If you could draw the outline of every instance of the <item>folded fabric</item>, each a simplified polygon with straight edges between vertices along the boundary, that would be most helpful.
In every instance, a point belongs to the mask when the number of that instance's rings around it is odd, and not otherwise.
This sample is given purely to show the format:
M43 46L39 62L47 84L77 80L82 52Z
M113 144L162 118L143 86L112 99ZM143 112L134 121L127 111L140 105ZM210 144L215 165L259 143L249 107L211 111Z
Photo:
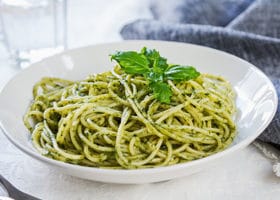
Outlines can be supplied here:
M159 10L156 6L163 6L160 4L152 4L152 11L157 13L157 20L138 20L123 27L121 34L124 39L140 39L163 40L175 41L192 43L207 46L228 52L238 56L254 64L270 77L274 84L277 90L278 96L280 95L280 14L280 2L277 0L255 0L245 11L238 15L244 7L240 6L237 10L237 5L231 4L231 8L223 6L219 7L220 12L213 13L214 1L204 1L202 0L203 4L209 4L210 11L206 9L208 7L204 5L204 12L210 15L209 19L213 19L212 23L208 22L206 23L222 26L227 23L228 25L224 27L219 27L210 25L192 24L183 24L184 20L180 19L174 23L174 17L168 21L169 14L166 9L164 15L159 14ZM274 144L278 149L280 146L280 108L278 105L278 110L272 122L259 138L260 140ZM191 9L190 4L199 0L190 0L178 1L174 0L175 4L169 12L173 12L175 7L178 13L181 7L185 7L181 11L188 12L187 8ZM188 23L198 23L199 20L190 21L189 19L199 19L201 12L196 14L192 12L192 18L186 17ZM236 15L234 19L225 12L234 8ZM218 16L233 20L226 22L219 22ZM239 2L238 5L247 5L249 1L243 0L233 2ZM221 0L223 4L234 1L229 0ZM185 15L182 13L176 15L181 17ZM164 21L159 19L162 15Z
M219 26L225 26L233 19L247 8L254 0L153 0L150 7L153 15L156 20L158 20L176 23L182 23L205 24Z
M254 2L251 6L227 25L227 28L258 34L276 38L280 38L280 1L278 0L259 0Z

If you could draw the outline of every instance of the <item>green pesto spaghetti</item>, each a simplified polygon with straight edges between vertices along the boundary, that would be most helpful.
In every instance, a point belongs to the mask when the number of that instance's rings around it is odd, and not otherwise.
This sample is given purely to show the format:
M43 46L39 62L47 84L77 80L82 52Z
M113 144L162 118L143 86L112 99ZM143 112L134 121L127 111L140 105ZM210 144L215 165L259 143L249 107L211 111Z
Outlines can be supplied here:
M152 88L153 81L141 73L128 73L123 65L117 58L113 58L119 63L112 71L89 76L83 81L72 81L48 77L42 79L33 88L33 100L24 117L24 123L31 133L32 142L34 146L42 155L65 162L81 165L105 168L122 168L126 169L147 168L172 165L205 157L223 150L231 144L235 136L235 125L232 117L235 112L235 94L230 84L221 77L207 74L197 74L195 78L187 80L181 80L167 77L170 71L163 76L161 85L166 84L164 87L169 89L170 94L167 98L159 96L166 95L166 90L157 90ZM170 70L170 65L165 70Z

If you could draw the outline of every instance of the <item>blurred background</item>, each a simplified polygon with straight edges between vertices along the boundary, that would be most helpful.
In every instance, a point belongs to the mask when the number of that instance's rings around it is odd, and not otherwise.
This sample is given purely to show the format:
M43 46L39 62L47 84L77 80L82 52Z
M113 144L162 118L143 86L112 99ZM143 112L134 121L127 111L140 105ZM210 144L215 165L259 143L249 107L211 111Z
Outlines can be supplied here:
M196 34L201 30L205 29L207 33L203 33L204 38L208 38L207 34L214 30L213 27L218 27L255 33L267 36L278 36L280 31L279 14L279 0L132 0L58 0L0 0L0 62L7 62L9 59L9 64L22 68L27 67L30 63L35 62L45 57L64 50L92 44L117 41L124 39L149 39L170 40L200 44L232 52L219 46L210 45L201 38L197 39L193 36L189 36L187 29L195 30ZM176 25L184 25L182 34ZM178 32L186 38L182 41L182 38L177 37ZM200 26L192 27L193 24ZM267 22L271 23L269 27ZM4 65L0 63L0 67Z
M11 58L23 67L27 66L29 61L33 62L39 60L43 57L63 50L69 48L74 48L91 44L116 41L121 40L120 30L123 25L138 18L151 18L151 14L148 5L148 0L105 0L103 1L97 0L9 0L0 0L0 41L0 60L5 63L8 57Z

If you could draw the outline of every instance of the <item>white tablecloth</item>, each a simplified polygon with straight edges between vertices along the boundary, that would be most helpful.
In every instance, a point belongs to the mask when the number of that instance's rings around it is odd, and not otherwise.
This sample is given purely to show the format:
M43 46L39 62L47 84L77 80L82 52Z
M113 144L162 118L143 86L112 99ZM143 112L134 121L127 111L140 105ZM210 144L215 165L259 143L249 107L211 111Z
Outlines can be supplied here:
M207 199L220 200L243 199L275 200L280 199L280 179L273 174L271 163L252 145L234 154L229 156L215 166L193 175L165 182L153 184L135 185L124 185L100 183L84 180L62 174L31 158L20 151L13 146L0 131L0 173L13 183L17 187L21 190L43 199L58 200L65 199L78 200L97 199L101 200L105 199L116 200L135 200L174 199L179 200L184 199L193 200ZM99 12L102 8L98 9L94 6L99 1L80 0L82 1L69 1L69 12L76 18L70 19L72 25L69 28L69 47L81 46L92 43L116 40L120 39L117 32L121 24L126 20L142 17L149 17L145 9L140 12L137 5L131 4L132 1L122 0L122 5L117 6L117 1L110 0L108 4L101 4L100 6L108 9L102 17L105 18L103 22L98 19L94 21L95 18L87 24L79 23L83 20L88 20L90 16L94 13L90 7L94 8L95 12ZM5 51L0 45L0 90L4 85L19 69L10 65L7 60ZM115 11L119 13L130 10L130 13L124 14L117 17L109 13L113 12L112 7L116 7ZM90 31L94 30L94 27L99 27L103 24L102 29L106 34L97 31L92 35ZM139 6L145 0L138 1ZM106 6L111 4L111 9Z

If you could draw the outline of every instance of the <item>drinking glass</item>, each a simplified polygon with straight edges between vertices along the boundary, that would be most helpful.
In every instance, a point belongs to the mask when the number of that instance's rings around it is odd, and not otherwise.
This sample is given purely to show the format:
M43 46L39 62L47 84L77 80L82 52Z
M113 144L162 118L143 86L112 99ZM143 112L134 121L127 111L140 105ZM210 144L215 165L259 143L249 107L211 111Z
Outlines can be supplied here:
M43 58L62 51L67 48L67 0L0 0L0 22L2 25L3 40L6 47L9 52L12 59L15 63L21 67L25 67L32 63L40 60Z

